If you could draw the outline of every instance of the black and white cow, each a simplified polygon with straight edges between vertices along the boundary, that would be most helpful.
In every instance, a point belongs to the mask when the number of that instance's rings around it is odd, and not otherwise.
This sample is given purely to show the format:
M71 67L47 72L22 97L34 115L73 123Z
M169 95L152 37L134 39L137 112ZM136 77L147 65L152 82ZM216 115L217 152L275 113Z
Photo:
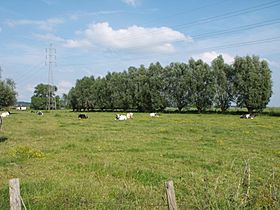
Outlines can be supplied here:
M239 117L242 119L254 119L256 116L253 114L243 114Z
M39 111L38 113L37 111L37 115L42 116L44 115L43 112Z
M83 114L79 114L78 117L78 119L87 119L89 117L87 115Z

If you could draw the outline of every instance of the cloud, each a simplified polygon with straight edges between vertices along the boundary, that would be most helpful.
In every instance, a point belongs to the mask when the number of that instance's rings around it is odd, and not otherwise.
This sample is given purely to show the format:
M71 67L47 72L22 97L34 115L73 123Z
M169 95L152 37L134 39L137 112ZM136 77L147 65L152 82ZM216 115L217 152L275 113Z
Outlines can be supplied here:
M134 25L130 27L122 29L115 30L106 22L92 24L85 30L78 33L84 37L80 40L67 40L64 47L75 48L81 48L92 47L115 50L128 50L136 52L141 52L145 51L154 52L170 53L175 51L174 43L180 41L192 41L192 38L172 29L167 27L151 28L147 28L141 27Z
M43 20L31 20L27 19L15 20L8 20L5 22L9 27L24 26L26 25L37 26L39 29L47 31L51 31L55 28L54 27L60 24L64 23L64 20L59 18L49 18L51 19Z
M226 53L218 53L214 51L210 51L212 52L206 52L192 56L195 59L200 59L209 64L216 58L220 55L222 55L225 62L225 63L232 64L234 60L234 56L231 55Z
M129 5L134 7L138 5L140 2L139 0L123 0L121 1Z
M60 42L66 41L64 39L60 37L50 33L46 33L48 34L34 34L34 37L40 40L45 41Z

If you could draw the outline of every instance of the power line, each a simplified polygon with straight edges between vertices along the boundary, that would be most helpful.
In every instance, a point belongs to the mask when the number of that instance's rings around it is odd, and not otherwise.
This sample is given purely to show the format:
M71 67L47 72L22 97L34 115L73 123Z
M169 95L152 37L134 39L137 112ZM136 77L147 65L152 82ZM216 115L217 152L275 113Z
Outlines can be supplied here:
M196 24L197 23L202 24L218 20L235 16L242 14L246 14L252 12L268 8L275 6L278 6L280 3L278 0L274 0L269 2L260 4L252 7L240 10L237 10L219 15L201 19L186 23L173 26L176 27L181 26L181 28L185 28L187 24L188 25ZM256 23L260 25L255 25L255 24L234 28L224 30L215 32L210 32L203 34L194 35L194 38L198 38L214 36L226 33L239 31L244 30L252 29L253 28L265 26L279 23L279 19L276 19L275 22L267 23L263 22L263 24L258 23ZM138 35L140 36L136 36L129 38L125 39L127 40L140 38L142 34ZM137 46L139 47L135 47L125 48L126 49L135 49L144 47L142 46ZM151 34L160 33L156 31L149 34ZM184 42L182 41L176 41L179 42Z
M231 11L218 15L212 16L205 18L203 18L189 22L175 25L171 26L168 27L179 30L177 29L182 29L187 28L194 25L196 26L225 19L237 16L254 12L273 7L280 5L280 1L279 0L276 0L260 4L250 7L243 9ZM119 40L134 40L141 39L143 35L138 33L138 34L133 35L133 37L121 39ZM154 32L150 32L149 35L153 35L158 34L163 32L159 31L152 31Z
M194 8L192 8L188 10L183 10L174 14L169 15L159 18L155 18L149 21L144 22L144 24L151 23L155 22L156 20L165 19L181 15L182 14L189 13L187 14L194 13L196 11L206 8L218 5L218 4L222 4L230 0L225 0L223 1L218 1L215 3L208 4Z
M250 13L261 10L277 6L280 4L279 0L275 0L267 3L264 3L254 6L239 10L231 11L232 12L222 13L224 14L209 17L200 19L186 23L180 24L173 26L174 28L179 27L188 25L188 26L196 24L203 24L219 20L237 16Z
M197 35L193 35L192 38L208 38L214 36L221 35L229 33L236 32L240 31L253 29L261 27L268 26L280 23L280 17L279 19L267 20L265 21L252 24L235 27L223 30L210 32L198 34Z
M191 52L209 50L218 48L221 49L225 49L230 48L247 46L251 45L264 44L269 43L276 42L280 41L280 36L275 36L277 37L270 37L270 38L254 40L250 41L242 42L230 43L222 45L220 45L204 48L199 48L194 50L190 50ZM63 64L60 66L81 66L92 65L100 63L104 63L103 61L99 61L100 62L87 63L83 63L67 64ZM127 58L123 59L115 60L115 62L110 62L112 63L116 63L120 61L118 60L125 61L135 60L135 57L131 58ZM151 57L149 56L148 56L145 58L142 56L138 58L145 59Z
M274 37L263 39L249 41L243 42L232 43L221 45L214 46L205 48L201 48L194 51L202 51L214 49L224 49L238 47L242 47L250 45L263 44L275 42L280 41L280 36L275 36L277 37Z

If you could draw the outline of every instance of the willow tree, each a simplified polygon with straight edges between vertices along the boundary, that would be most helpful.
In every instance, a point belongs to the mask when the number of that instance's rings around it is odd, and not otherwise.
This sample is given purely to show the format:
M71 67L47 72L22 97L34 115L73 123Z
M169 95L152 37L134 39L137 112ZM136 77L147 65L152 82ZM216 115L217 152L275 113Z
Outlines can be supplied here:
M222 112L224 112L230 107L231 103L233 100L233 84L232 80L233 78L233 74L232 67L224 62L224 60L222 56L221 55L212 61L212 62L211 66L213 71L214 77L215 94L214 98L214 102L216 107L221 109Z
M246 107L251 114L254 111L262 111L266 107L270 100L272 93L272 86L271 71L268 64L266 60L262 60L257 56L248 56L244 57L236 57L233 65L234 71L234 90L236 98L236 103L238 107Z
M166 67L165 70L165 90L167 93L168 100L171 105L171 106L175 106L177 107L179 112L185 107L190 104L191 100L190 81L191 77L190 74L190 70L189 66L185 63L172 63Z
M190 71L191 75L190 84L191 96L193 105L196 107L199 113L206 110L206 109L211 107L213 103L213 99L215 91L214 90L214 85L213 72L211 71L210 66L206 63L205 63L200 59L196 61L194 59L190 59L189 62Z

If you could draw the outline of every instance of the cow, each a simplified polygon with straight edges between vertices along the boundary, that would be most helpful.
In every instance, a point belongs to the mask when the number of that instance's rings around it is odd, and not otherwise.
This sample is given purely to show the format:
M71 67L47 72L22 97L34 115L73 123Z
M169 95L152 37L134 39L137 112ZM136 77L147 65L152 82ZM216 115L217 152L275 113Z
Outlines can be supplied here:
M89 117L87 115L83 114L79 114L78 117L78 119L87 119Z
M156 113L150 113L149 116L152 117L158 117L160 116Z
M42 116L44 115L43 112L39 111L38 113L37 111L37 115Z
M126 119L133 119L133 113L127 113L126 117L128 118Z
M1 117L4 118L9 116L10 114L10 112L3 112L2 114L1 112Z
M253 114L243 114L239 117L242 119L254 119L255 117L255 115Z
M115 120L123 121L128 119L127 116L123 115L121 115L117 114Z

